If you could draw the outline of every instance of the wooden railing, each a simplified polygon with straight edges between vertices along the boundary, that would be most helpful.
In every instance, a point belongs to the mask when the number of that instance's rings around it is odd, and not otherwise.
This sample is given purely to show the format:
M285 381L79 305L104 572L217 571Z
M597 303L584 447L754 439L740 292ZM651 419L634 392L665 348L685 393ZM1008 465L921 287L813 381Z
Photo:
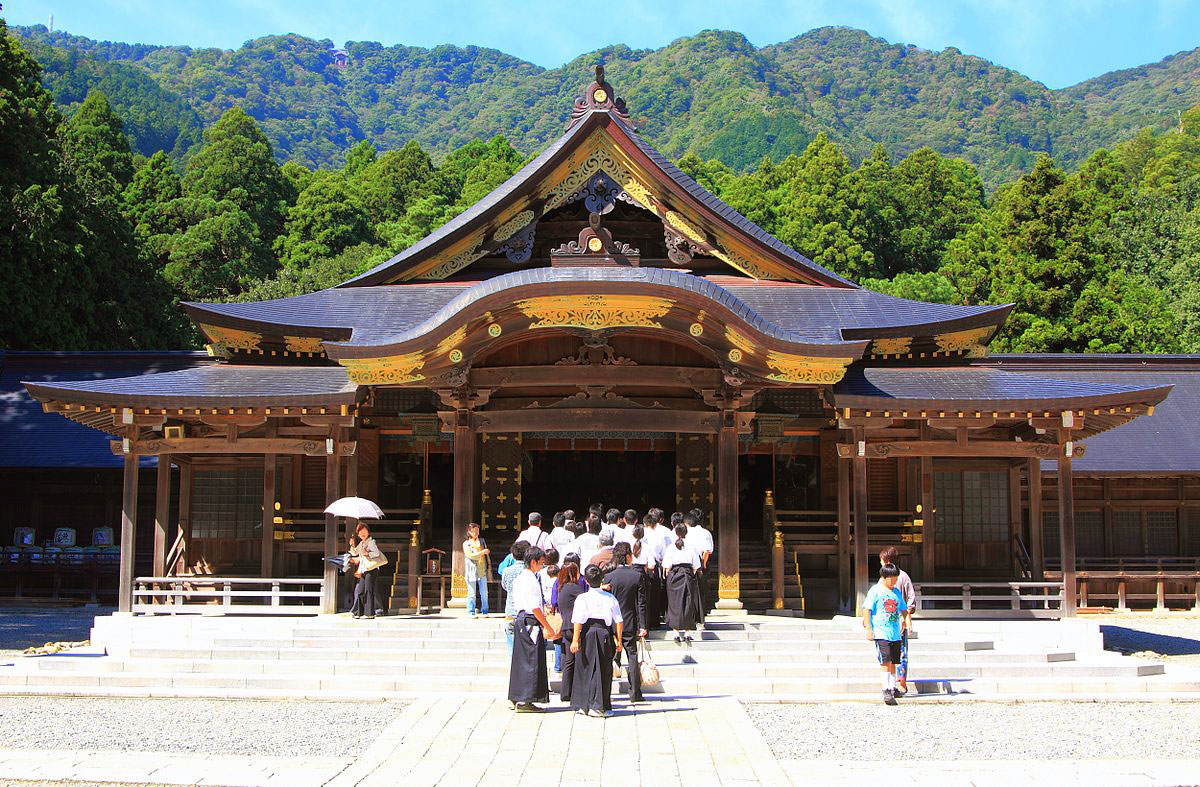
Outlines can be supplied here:
M1159 573L1168 572L1200 572L1200 557L1076 557L1076 571L1153 572ZM1046 558L1047 569L1061 573L1061 558Z
M137 577L134 582L132 612L136 614L210 614L299 615L319 613L323 582L321 578L277 578L273 579L196 575L164 577Z
M955 617L1037 618L1060 618L1063 587L1062 582L924 582L915 584L916 595L915 614L922 618Z
M1116 611L1129 611L1129 601L1153 601L1156 612L1171 609L1171 602L1183 602L1177 605L1200 613L1200 573L1165 572L1103 571L1079 571L1077 577L1080 608L1091 606L1097 601L1111 601ZM1155 592L1128 592L1131 584L1136 588L1153 585ZM1173 587L1191 588L1182 592L1170 592Z

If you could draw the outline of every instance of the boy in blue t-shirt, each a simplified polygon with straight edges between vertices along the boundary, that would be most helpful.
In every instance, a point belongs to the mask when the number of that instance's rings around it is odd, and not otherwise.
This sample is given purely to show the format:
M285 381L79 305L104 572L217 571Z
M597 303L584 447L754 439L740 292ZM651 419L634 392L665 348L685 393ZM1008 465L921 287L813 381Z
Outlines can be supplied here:
M910 627L909 611L903 595L895 588L900 572L892 563L881 566L879 583L871 587L863 603L862 612L863 625L867 630L867 638L875 642L878 659L882 669L883 697L885 704L896 705L895 693L896 685L896 665L900 660L902 632Z

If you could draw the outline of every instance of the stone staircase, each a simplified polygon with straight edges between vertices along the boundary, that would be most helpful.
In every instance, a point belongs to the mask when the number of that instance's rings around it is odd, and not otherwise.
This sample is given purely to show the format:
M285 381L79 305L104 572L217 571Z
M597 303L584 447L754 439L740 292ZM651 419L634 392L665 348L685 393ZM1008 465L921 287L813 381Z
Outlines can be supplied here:
M346 616L282 619L186 617L97 618L92 651L20 659L0 667L0 694L378 699L447 692L504 695L509 659L500 619L468 619L446 615L353 621ZM712 619L690 646L677 646L658 631L652 634L652 651L663 679L659 692L671 695L726 693L750 699L877 699L879 683L872 646L852 622L742 616ZM983 698L1078 695L1083 696L1200 692L1200 677L1168 674L1161 663L1141 661L1099 651L1098 636L1070 637L1081 649L1064 648L1052 638L1021 636L998 642L985 631L956 635L950 626L929 621L928 629L911 642L911 684L919 697L955 694Z

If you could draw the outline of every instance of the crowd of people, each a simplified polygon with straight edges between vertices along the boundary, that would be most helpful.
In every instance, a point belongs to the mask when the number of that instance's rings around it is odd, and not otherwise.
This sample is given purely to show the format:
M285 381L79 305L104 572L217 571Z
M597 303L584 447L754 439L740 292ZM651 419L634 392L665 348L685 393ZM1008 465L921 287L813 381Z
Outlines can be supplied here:
M708 568L714 549L712 534L703 527L704 515L700 509L668 515L655 507L639 517L635 510L604 509L594 504L584 518L569 510L554 514L551 530L544 529L541 514L533 513L497 570L506 598L505 615L510 657L508 699L516 712L541 712L551 696L546 657L547 643L553 643L556 671L561 675L560 698L581 714L608 717L612 712L611 690L614 671L624 659L630 705L643 702L640 652L649 631L665 623L677 645L687 647L696 628L702 627L708 607ZM868 591L862 606L862 623L875 648L881 671L884 703L892 705L907 693L908 642L915 591L910 577L896 566L897 549L889 546L880 552L880 581ZM487 583L490 551L479 537L479 525L472 523L463 546L467 562L468 613L488 612Z
M699 509L668 515L656 507L639 516L638 511L592 506L584 517L571 510L555 513L547 530L539 513L529 514L528 523L496 570L506 597L506 633L511 652L509 700L518 712L539 712L550 699L548 671L545 659L546 643L553 643L556 670L561 676L560 696L581 714L605 717L611 714L611 683L615 669L624 668L630 703L643 702L639 652L649 631L666 623L677 646L686 647L703 623L708 604L707 571L715 547L711 532L703 527L704 515ZM478 538L478 526L472 523L463 546L468 568L468 614L487 613L487 582L470 579L485 575L489 550Z

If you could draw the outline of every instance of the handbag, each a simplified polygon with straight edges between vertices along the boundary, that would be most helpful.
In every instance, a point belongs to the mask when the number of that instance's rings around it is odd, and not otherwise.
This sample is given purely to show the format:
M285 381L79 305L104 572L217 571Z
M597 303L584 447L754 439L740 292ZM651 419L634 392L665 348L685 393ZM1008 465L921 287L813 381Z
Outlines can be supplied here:
M563 624L563 617L561 613L549 607L545 607L544 612L546 620L549 626L556 632L556 636L549 638L555 640L562 636Z
M638 638L637 652L642 685L648 687L656 687L660 685L660 676L658 668L653 661L650 649L644 638Z

